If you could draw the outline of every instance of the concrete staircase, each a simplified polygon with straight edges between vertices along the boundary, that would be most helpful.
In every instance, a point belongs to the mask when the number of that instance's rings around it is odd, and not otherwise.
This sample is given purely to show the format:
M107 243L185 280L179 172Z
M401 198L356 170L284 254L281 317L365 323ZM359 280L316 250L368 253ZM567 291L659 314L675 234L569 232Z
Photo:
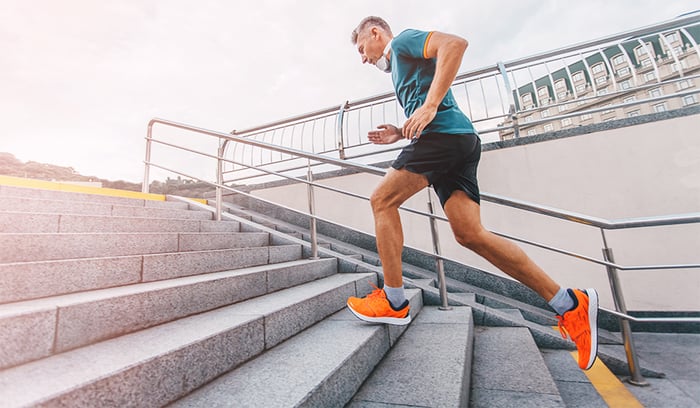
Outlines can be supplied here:
M474 357L467 362L469 382L467 401L469 407L608 407L570 353L575 348L572 342L563 339L553 327L557 324L554 314L540 298L519 283L497 277L465 266L446 263L450 305L456 310L468 310L471 315L468 324L474 327L467 354ZM451 390L449 378L454 374L449 365L442 361L439 352L431 356L434 371L427 375L424 366L417 361L414 368L403 364L392 364L388 356L352 400L350 407L421 406L467 406L441 400L441 390ZM254 198L237 197L223 206L228 212L225 217L243 222L247 220L309 240L308 218L289 210L280 210ZM327 253L358 259L350 267L357 271L367 271L380 264L372 237L334 224L319 222L319 244ZM436 275L433 271L434 260L431 256L411 250L404 250L404 279L406 286L421 290L426 309L440 304ZM626 362L619 358L599 353L605 363L620 371L625 371ZM621 344L619 335L602 329L598 339L602 344ZM423 341L420 345L407 346L406 355L420 355L431 342ZM431 339L452 336L448 325L432 331ZM433 392L416 395L407 392L415 388L431 388ZM652 377L662 375L645 369L644 374ZM382 380L390 373L394 375L394 380ZM420 382L421 386L396 384L412 384L411 380ZM390 353L401 353L399 346ZM377 271L380 281L382 277L380 267ZM401 398L402 393L412 397ZM442 350L447 354L455 352Z
M212 221L212 212L199 210L194 203L123 198L5 186L0 188L0 406L140 407L173 406L343 406L351 402L367 378L390 357L406 328L362 323L350 315L344 306L348 296L364 296L379 282L376 270L348 274L349 264L331 256L308 260L308 250L291 234L287 239L251 222ZM432 307L420 318L423 298L419 289L408 290L415 324L406 333L407 343L421 338L419 327L426 325L460 326L462 348L444 355L451 360L456 351L459 368L450 397L457 405L466 405L470 348L466 348L473 336L469 307L451 311L452 322ZM452 337L430 341L447 350Z

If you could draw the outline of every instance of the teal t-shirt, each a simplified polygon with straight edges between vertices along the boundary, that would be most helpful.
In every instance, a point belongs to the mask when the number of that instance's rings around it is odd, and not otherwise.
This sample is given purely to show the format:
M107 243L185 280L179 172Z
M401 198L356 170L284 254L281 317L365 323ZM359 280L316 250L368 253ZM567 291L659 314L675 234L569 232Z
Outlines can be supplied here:
M431 32L410 29L402 32L392 40L390 61L392 78L397 98L405 113L406 117L410 117L413 112L423 104L435 74L436 58L425 58L425 51ZM423 130L422 134L429 133L463 134L476 132L470 120L459 108L450 89L437 108L437 114L431 123Z

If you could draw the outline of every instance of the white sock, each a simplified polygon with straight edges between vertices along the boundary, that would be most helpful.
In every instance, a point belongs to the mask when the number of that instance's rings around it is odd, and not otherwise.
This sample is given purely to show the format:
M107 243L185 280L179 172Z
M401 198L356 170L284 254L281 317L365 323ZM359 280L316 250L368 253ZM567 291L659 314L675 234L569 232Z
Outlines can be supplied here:
M405 293L403 285L397 288L390 287L385 284L383 288L386 295L387 299L394 308L398 308L404 303L406 299L405 297Z
M566 312L570 310L574 307L574 300L569 294L566 288L560 288L553 298L548 302L551 307L561 316Z

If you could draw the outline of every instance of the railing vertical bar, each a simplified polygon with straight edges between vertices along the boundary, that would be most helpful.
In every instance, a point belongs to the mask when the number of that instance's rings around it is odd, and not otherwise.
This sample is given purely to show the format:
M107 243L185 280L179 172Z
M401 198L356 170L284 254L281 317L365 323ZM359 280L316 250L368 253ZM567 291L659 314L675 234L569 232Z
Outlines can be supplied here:
M649 384L642 376L638 361L632 336L631 327L629 320L621 318L619 319L630 374L629 382L634 385L641 386L648 386ZM617 269L611 266L606 265L610 285L616 310L624 315L628 314ZM604 258L607 262L614 263L614 258L612 250L608 245L605 234L605 229L600 229L603 240L603 248L602 250Z

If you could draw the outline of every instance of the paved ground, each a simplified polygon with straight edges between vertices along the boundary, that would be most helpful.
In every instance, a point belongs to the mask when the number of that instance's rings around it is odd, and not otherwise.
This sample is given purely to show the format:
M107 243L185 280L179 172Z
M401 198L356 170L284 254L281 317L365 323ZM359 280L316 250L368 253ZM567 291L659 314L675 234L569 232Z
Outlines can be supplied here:
M630 385L625 382L626 386L646 408L669 408L673 407L692 408L700 408L700 334L668 334L646 333L634 333L634 341L638 352L640 366L649 368L667 374L665 379L647 379L651 386L646 387L639 387Z

